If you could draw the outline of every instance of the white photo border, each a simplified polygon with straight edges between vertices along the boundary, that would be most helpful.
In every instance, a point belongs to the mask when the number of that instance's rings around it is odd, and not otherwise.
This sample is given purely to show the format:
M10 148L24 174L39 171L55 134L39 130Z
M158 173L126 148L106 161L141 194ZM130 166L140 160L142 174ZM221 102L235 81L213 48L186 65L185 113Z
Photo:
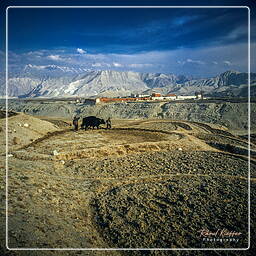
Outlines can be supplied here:
M163 251L180 250L190 251L217 250L226 250L228 251L237 250L237 251L250 249L250 221L251 223L250 214L250 128L251 130L250 121L250 116L251 112L250 103L250 52L250 7L246 6L8 6L5 11L6 11L6 40L5 44L6 48L5 52L6 54L6 73L5 77L6 81L6 121L5 125L6 129L6 247L8 250L31 251L35 250L46 251L50 250L53 251L74 251L78 250L89 251L112 251L117 250L123 251L148 250L152 251L155 250ZM146 8L181 8L179 9L188 8L196 8L200 9L207 8L240 8L248 10L248 69L248 247L246 248L10 248L8 245L8 10L16 8L69 8L95 8L109 8L107 9L116 8Z

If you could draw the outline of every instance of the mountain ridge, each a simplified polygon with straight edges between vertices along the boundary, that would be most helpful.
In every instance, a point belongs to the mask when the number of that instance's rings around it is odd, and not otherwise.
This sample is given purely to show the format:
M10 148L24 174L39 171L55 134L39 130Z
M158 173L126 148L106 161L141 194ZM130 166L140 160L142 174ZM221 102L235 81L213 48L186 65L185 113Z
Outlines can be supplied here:
M175 93L179 95L192 95L199 90L203 90L207 95L228 96L246 96L246 87L248 87L248 73L229 70L220 74L212 78L202 78L198 79L174 74L152 73L142 73L130 71L100 70L96 70L69 68L62 67L54 65L42 66L29 65L25 65L24 72L15 77L9 77L8 92L9 96L20 97L58 97L81 96L87 97L104 96L127 96L133 93L146 93L151 94L154 90L164 94L169 93ZM256 73L251 73L252 89L253 95L256 82ZM0 90L0 94L4 96L5 90L5 85L1 84Z

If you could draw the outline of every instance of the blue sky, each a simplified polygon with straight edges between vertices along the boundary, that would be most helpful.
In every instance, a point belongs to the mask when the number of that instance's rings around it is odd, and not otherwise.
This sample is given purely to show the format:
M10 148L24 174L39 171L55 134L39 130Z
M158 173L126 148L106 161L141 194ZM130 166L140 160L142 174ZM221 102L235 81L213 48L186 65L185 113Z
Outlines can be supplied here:
M117 8L100 8L61 9L45 8L41 9L17 8L12 8L8 10L9 20L9 62L11 68L20 68L27 64L40 65L53 65L79 67L94 69L100 69L128 70L142 72L160 72L191 75L201 77L206 77L216 75L227 70L247 71L247 46L248 10L244 8L192 8ZM255 37L252 33L251 43L253 48L255 45ZM255 67L252 60L252 72ZM255 26L252 21L252 31Z

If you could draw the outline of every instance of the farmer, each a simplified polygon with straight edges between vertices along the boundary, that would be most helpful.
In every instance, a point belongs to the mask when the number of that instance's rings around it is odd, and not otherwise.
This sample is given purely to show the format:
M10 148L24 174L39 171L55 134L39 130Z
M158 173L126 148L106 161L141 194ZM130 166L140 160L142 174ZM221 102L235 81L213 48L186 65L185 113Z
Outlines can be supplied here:
M80 117L76 117L76 115L73 120L73 123L75 131L78 131L78 121Z
M111 129L111 121L110 117L106 120L107 128L107 129Z

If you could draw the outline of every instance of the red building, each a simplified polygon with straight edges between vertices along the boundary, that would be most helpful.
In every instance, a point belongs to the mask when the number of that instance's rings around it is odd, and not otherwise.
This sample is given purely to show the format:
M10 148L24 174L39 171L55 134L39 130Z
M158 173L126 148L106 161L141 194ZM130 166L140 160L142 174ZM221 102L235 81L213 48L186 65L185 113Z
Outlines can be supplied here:
M165 96L170 97L176 97L176 94L168 94Z
M161 94L159 93L152 93L152 97L161 97Z

